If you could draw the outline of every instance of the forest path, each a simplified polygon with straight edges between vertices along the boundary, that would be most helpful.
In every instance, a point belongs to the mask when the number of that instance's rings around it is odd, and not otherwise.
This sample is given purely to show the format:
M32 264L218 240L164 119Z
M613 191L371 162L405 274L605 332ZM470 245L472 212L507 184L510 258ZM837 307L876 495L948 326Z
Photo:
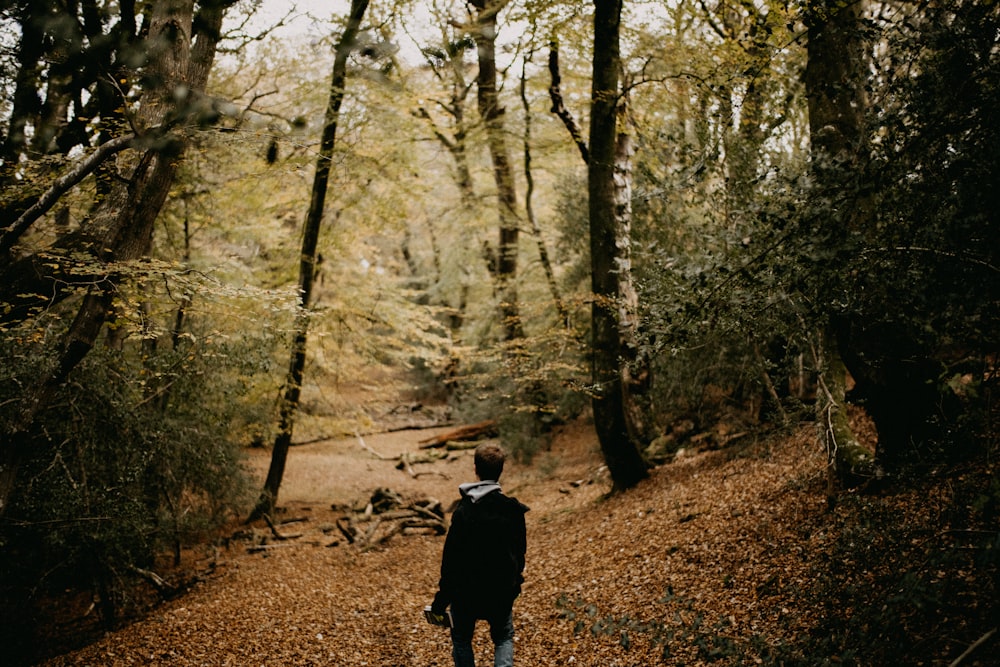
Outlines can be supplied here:
M541 667L549 665L619 666L702 663L697 646L756 636L786 639L812 620L809 605L791 596L807 579L806 561L785 546L808 540L808 525L823 515L822 456L817 453L811 430L772 442L751 443L738 450L691 453L653 471L650 479L628 493L606 498L609 486L590 423L564 426L549 452L540 453L531 467L511 463L503 476L505 491L529 505L526 585L515 607L517 664ZM309 520L280 527L283 532L303 534L260 553L248 553L248 543L235 541L215 555L215 570L188 594L158 607L146 618L77 651L42 663L49 667L143 665L209 666L306 665L401 667L450 666L450 644L446 630L426 625L421 612L435 592L443 537L428 535L397 535L380 547L365 551L347 543L330 528L345 511L331 509L331 504L366 498L376 487L390 487L408 497L432 496L448 504L457 497L457 485L472 478L472 452L459 452L447 460L415 467L430 474L414 478L381 458L419 451L417 441L436 432L424 430L365 436L366 449L354 438L297 446L290 454L280 502L284 518L309 516ZM475 638L479 664L491 664L487 634L481 629ZM262 452L255 464L263 471L267 457ZM673 640L665 628L650 621L661 621L673 628Z

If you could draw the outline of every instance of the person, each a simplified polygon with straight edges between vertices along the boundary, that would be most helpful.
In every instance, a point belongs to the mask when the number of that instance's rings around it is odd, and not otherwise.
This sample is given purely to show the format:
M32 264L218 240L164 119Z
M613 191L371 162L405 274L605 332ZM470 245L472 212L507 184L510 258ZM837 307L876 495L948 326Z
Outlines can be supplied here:
M452 623L451 632L453 658L456 667L475 667L472 640L477 620L487 621L494 646L494 667L511 667L513 663L514 640L513 605L522 588L526 548L525 513L530 509L514 498L503 494L499 482L506 456L502 448L491 442L476 447L474 465L477 481L460 485L460 501L453 514L443 550L439 585L431 607L432 613L442 615L450 606Z

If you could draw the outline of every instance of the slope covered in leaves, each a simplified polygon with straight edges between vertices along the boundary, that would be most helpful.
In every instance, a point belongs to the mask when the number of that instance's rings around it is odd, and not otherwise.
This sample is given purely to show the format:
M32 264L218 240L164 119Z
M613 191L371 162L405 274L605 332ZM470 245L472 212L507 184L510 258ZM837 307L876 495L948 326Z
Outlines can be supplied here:
M825 495L824 458L808 424L792 435L743 442L724 450L683 452L631 492L610 497L591 426L568 426L532 466L511 465L505 475L505 490L528 504L529 553L524 593L516 604L517 664L613 666L723 664L950 664L995 625L996 567L982 564L983 544L957 543L957 534L971 529L971 499L993 471L964 471L910 488L842 496L832 509ZM421 612L434 593L443 537L425 534L397 535L371 550L347 544L334 522L352 510L331 499L335 493L363 500L377 487L391 487L411 499L427 496L451 502L457 484L471 477L471 454L459 451L446 460L414 466L417 477L395 467L394 456L417 449L422 433L402 433L296 448L289 459L283 518L307 519L279 527L290 539L275 542L264 525L242 533L212 554L212 570L189 594L159 606L147 617L78 651L51 659L46 665L225 665L450 666L447 632L425 624ZM962 664L996 664L994 634L962 658ZM477 633L478 664L492 664L486 632ZM263 540L268 548L250 553Z

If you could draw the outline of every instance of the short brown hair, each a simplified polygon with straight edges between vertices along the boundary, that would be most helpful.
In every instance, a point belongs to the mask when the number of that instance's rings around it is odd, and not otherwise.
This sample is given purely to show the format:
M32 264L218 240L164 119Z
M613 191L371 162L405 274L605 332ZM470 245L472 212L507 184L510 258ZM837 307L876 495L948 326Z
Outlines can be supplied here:
M482 480L491 480L498 481L503 470L505 459L505 452L500 446L494 443L485 443L478 446L475 451L474 459L475 471L478 477Z

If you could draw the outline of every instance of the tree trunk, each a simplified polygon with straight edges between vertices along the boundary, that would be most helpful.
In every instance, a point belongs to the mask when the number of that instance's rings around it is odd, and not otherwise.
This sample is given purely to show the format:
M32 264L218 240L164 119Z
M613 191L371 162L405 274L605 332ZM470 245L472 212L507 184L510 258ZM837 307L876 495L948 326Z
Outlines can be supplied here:
M454 27L443 16L435 15L441 30L441 47L438 53L427 54L426 61L434 75L448 90L448 102L438 104L445 111L447 129L440 127L429 110L421 105L415 114L427 121L433 134L452 159L454 171L453 176L460 195L462 214L470 213L476 206L476 192L468 157L466 105L472 86L466 81L464 36L453 34ZM461 266L462 277L457 296L441 298L448 309L449 326L454 340L459 340L465 319L469 287L469 268ZM434 232L434 222L428 222L436 274L434 282L441 282L441 251ZM443 59L443 63L439 63L437 58Z
M839 247L844 247L849 234L864 224L865 211L852 178L857 174L863 148L864 116L866 104L864 64L865 60L860 21L865 2L844 3L837 0L819 0L807 8L808 40L805 80L808 104L813 171L818 193L840 203L838 208L843 215L828 217L823 224L827 225L823 238ZM834 333L836 316L832 313L818 334L816 361L821 394L816 403L818 421L829 457L835 485L854 485L874 472L872 454L861 446L850 427L846 407L847 372Z
M533 209L534 177L532 170L531 135L532 125L531 112L526 90L526 83L527 79L526 66L529 61L527 58L520 81L520 95L524 112L524 134L523 141L524 171L526 187L525 194L525 210L538 249L539 257L559 318L560 324L567 329L571 326L569 312L565 304L556 281L546 245Z
M758 170L761 159L761 149L770 132L767 127L776 121L766 117L765 93L770 88L773 71L769 62L772 50L758 33L766 27L769 33L775 20L773 15L760 12L752 3L745 3L739 10L720 2L715 12L718 23L712 24L721 38L739 48L748 64L748 74L740 103L738 125L733 126L734 113L733 96L739 93L730 85L721 86L723 110L722 117L727 121L724 133L727 219L733 227L748 221L750 204L754 201Z
M15 174L19 164L19 158L28 144L27 129L31 120L41 111L38 88L41 71L40 63L43 55L44 17L33 15L32 7L28 6L20 10L20 23L21 39L18 45L17 56L17 71L13 93L10 101L12 106L5 137L0 148L0 159L3 163L0 173L0 185L5 187L16 183Z
M631 432L627 415L627 392L621 371L623 352L618 306L620 302L618 217L616 209L620 194L615 184L620 53L620 30L621 0L595 0L593 73L588 172L589 214L593 301L592 312L593 361L592 366L594 420L603 455L612 476L614 491L632 487L647 475L647 465L639 451L639 445Z
M641 340L638 293L634 283L631 264L632 212L632 158L634 151L631 134L624 129L625 101L618 106L619 125L615 145L614 188L614 217L615 231L614 260L618 310L617 316L620 341L620 358L618 363L622 380L623 405L628 432L637 446L643 447L652 441L654 428L649 391L652 379L652 369L648 349Z
M149 52L156 55L146 71L162 81L159 88L149 90L142 100L137 120L141 128L160 126L173 108L174 91L183 85L192 90L203 90L213 60L225 11L233 2L219 2L203 8L195 21L193 0L174 0L156 4L151 17L148 36ZM110 263L128 261L142 256L149 248L154 223L169 193L179 162L176 152L166 155L155 147L138 156L120 155L119 173L129 177L117 180L111 191L102 199L87 233L99 250L99 259ZM37 413L45 408L60 385L93 347L106 319L116 278L108 274L100 286L93 287L85 298L65 338L62 351L56 367L26 390L18 420L4 435L0 460L0 516L4 512L15 482L21 448L29 438ZM178 137L170 148L183 152L184 142Z
M278 431L273 447L269 469L261 495L248 521L252 521L273 513L281 484L291 443L295 418L298 410L306 360L308 329L317 258L317 250L337 132L341 105L344 97L347 78L347 59L352 52L369 0L352 0L349 17L343 34L336 48L328 102L309 206L305 221L299 268L299 313L279 415Z
M855 486L873 473L873 456L857 439L850 424L846 407L846 368L828 329L820 332L815 358L818 370L816 406L817 426L828 455L828 497L832 500L842 487Z
M642 344L639 319L639 298L633 280L631 265L632 209L631 205L633 144L631 135L624 127L628 99L622 98L614 103L615 120L613 158L613 202L609 203L613 212L613 244L608 251L612 253L608 266L613 268L613 290L617 297L615 302L617 315L619 357L617 362L621 378L622 406L626 428L636 446L641 449L655 438L652 402L648 393L652 382L652 365L646 347ZM562 98L557 45L554 41L550 45L549 68L551 83L549 90L553 112L562 120L586 163L591 165L591 153L572 115L565 106Z
M497 75L495 53L497 26L497 15L506 0L472 0L471 4L478 10L474 32L478 55L477 96L479 112L485 124L497 191L499 214L499 241L494 274L497 290L501 320L505 340L511 341L523 338L516 285L518 256L518 220L515 182L505 137L504 110L500 107L497 91Z

